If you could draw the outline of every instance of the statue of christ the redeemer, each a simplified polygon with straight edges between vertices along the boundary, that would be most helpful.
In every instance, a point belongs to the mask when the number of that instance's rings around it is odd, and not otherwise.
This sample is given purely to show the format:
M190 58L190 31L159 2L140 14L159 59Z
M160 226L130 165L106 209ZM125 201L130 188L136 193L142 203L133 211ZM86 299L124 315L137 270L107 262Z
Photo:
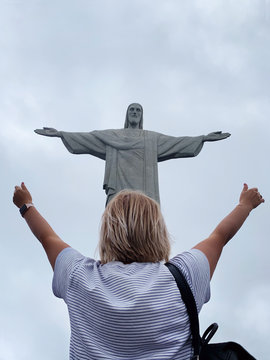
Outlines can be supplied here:
M134 103L128 106L125 123L123 129L115 129L86 132L69 132L61 131L51 128L36 129L35 132L41 135L56 137L60 137L68 150L73 154L89 154L106 161L105 173L103 187L107 196L107 200L106 204L113 198L116 193L124 189L141 190L147 195L159 202L158 170L157 163L165 160L188 157L193 157L199 154L205 141L216 141L224 139L230 136L230 133L214 132L205 136L187 137L174 137L151 131L143 130L143 109L140 104Z

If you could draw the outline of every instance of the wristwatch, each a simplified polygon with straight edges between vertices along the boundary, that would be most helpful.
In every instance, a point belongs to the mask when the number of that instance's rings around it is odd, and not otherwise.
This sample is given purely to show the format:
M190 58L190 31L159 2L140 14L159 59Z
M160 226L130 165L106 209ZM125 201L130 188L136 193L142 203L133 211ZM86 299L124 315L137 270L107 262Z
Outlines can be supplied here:
M19 210L22 217L24 217L25 213L27 212L30 207L34 206L34 204L32 203L27 203L23 205Z

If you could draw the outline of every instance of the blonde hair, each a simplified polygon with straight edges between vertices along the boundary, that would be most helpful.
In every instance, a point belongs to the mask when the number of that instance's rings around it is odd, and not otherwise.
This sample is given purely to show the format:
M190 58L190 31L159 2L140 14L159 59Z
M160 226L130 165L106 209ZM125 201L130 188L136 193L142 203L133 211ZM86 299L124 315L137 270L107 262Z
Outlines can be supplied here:
M170 242L166 226L158 203L149 197L138 191L124 190L116 195L108 204L103 214L100 233L99 250L102 264L112 261L120 261L124 263L139 262L156 262L164 260L168 262L170 251Z

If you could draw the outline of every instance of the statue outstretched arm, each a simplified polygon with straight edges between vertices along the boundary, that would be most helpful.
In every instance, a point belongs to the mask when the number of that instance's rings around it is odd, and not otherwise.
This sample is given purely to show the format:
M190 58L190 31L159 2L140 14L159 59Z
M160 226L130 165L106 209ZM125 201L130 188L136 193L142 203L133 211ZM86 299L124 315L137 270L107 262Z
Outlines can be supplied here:
M186 137L176 137L160 134L158 140L158 160L159 162L167 160L176 158L193 157L197 156L200 152L205 142L215 141L222 140L230 136L230 133L222 133L221 131L217 131L207 134L209 135L204 135L192 137L184 136Z
M38 129L34 130L34 132L40 135L54 137L61 137L61 133L57 130L53 128L45 127L42 128L44 129Z
M212 141L217 141L225 139L230 136L232 135L229 133L224 133L221 131L217 131L215 132L209 133L208 135L204 136L204 142L209 141L209 142Z
M187 137L188 136L182 137L176 137L160 134L159 135L157 144L158 156L158 160L159 162L171 159L178 158L193 157L198 155L202 148L205 140L204 141L205 136Z
M106 156L106 146L104 142L97 136L100 131L88 132L69 132L59 131L53 128L43 127L43 129L38 129L34 130L36 134L52 137L57 137L61 138L63 143L69 152L73 154L89 154L97 157L101 159L105 160Z

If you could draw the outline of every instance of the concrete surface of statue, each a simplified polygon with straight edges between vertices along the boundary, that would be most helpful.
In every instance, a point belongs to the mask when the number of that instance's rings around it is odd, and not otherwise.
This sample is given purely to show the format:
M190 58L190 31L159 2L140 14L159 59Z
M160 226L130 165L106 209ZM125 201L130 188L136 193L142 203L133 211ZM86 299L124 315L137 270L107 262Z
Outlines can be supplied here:
M60 137L68 150L73 154L89 154L98 157L106 162L103 186L107 196L107 203L112 199L115 194L123 189L141 190L147 195L159 202L158 170L157 163L166 160L180 158L193 157L199 154L205 141L216 141L224 139L231 135L229 133L215 132L209 134L193 137L174 137L151 131L143 130L143 109L140 104L134 103L127 108L125 124L123 129L117 129L103 130L88 132L69 132L61 131L51 128L36 129L35 132L41 135L56 137Z

